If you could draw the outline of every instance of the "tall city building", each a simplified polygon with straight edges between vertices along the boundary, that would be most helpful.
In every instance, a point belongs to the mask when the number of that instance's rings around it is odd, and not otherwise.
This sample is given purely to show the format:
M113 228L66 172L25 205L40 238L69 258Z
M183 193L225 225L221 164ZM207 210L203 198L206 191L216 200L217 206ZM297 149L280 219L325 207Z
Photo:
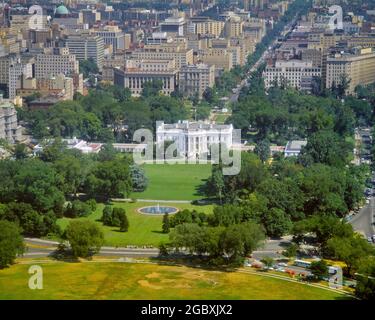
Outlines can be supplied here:
M95 61L100 71L102 70L104 57L104 41L102 37L95 35L86 34L82 33L83 34L68 35L65 41L65 45L69 50L70 53L75 55L79 61L91 59Z

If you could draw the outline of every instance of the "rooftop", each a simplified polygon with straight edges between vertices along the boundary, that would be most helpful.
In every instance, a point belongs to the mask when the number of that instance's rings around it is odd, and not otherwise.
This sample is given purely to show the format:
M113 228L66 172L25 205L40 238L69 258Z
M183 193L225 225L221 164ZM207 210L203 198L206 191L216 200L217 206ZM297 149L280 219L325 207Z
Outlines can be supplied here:
M302 147L307 145L307 140L291 140L293 141L289 141L286 146L285 151L299 151L303 148Z
M180 130L197 131L202 130L228 130L232 129L232 125L218 124L209 123L201 122L190 122L186 120L184 121L179 121L178 123L170 124L166 124L162 123L158 128L158 129L161 127L166 130L171 130L175 129Z

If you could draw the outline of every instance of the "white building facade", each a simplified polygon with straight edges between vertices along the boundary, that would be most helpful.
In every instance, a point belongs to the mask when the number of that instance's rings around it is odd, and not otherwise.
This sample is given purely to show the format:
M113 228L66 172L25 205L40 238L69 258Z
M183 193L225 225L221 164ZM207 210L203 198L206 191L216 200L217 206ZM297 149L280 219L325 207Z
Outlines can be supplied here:
M291 60L287 61L276 61L275 66L267 66L263 74L266 89L268 89L277 83L279 85L283 84L283 81L287 85L300 90L310 91L312 83L313 78L317 77L321 77L321 68L317 67L314 67L311 61Z
M209 155L210 151L210 146L219 144L224 145L228 150L231 149L233 142L233 125L222 125L200 122L178 121L180 122L173 124L164 124L164 122L158 122L156 130L156 144L159 146L168 141L173 141L176 146L178 155L189 159L194 158L198 158L204 154Z

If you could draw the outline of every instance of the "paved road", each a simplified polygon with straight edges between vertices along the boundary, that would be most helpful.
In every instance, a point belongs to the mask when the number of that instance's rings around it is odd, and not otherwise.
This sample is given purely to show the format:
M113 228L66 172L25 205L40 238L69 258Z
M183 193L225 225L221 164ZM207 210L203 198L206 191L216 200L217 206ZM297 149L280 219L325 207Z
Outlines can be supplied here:
M158 248L133 248L121 247L117 248L113 247L102 247L102 248L98 255L101 256L110 256L133 257L154 257L158 256L159 252ZM24 256L27 257L33 257L38 258L50 256L57 248L58 242L54 241L44 240L32 238L25 238L25 241L28 245L28 249ZM281 257L281 252L285 250L285 246L289 243L290 239L286 237L279 240L268 240L263 248L259 250L253 252L253 257L257 259L267 256L274 258Z
M355 230L362 233L367 237L371 236L375 234L374 222L374 218L375 198L371 198L369 204L362 208L358 214L356 215L349 221L352 225L354 229Z

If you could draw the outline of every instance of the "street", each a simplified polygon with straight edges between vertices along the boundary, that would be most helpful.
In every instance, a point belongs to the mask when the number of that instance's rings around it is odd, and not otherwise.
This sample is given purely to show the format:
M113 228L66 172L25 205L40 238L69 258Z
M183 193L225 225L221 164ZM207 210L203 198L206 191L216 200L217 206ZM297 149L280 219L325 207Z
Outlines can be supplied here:
M58 242L31 238L26 238L24 239L27 246L27 250L23 256L31 258L40 258L49 256L57 249ZM156 257L159 253L159 249L155 248L131 248L121 247L123 248L109 247L106 246L101 248L98 256L104 256L141 257ZM281 258L281 253L286 247L291 240L287 237L279 240L267 240L264 247L258 250L253 252L254 258L259 259L266 256L274 258Z
M265 60L269 53L271 53L274 49L278 41L278 39L276 38L259 59L251 68L248 72L246 77L241 82L235 93L234 93L229 97L229 102L233 103L238 101L238 98L241 91L244 86L246 86L249 75L257 70L259 66L265 62ZM297 21L297 17L295 17L290 23L286 25L282 34L285 35L292 31L293 30L293 26L296 22Z
M366 238L371 236L375 234L374 223L374 212L375 198L373 197L372 197L369 204L362 208L358 214L357 214L351 219L349 221L352 225L354 229L355 230L363 234Z

